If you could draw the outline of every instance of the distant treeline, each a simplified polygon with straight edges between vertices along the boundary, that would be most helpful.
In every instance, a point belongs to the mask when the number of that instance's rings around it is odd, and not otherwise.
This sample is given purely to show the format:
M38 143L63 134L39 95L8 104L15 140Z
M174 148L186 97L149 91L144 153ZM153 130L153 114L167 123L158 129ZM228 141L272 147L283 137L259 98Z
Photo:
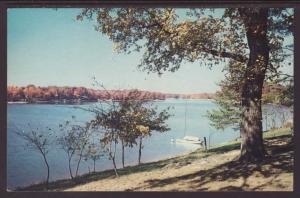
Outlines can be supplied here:
M262 93L262 102L265 103L269 103L278 104L286 106L292 106L294 103L294 86L292 82L285 85L278 84L274 83L265 83Z
M113 100L120 100L123 98L127 97L131 90L99 90L91 89L83 87L68 87L66 86L62 87L54 86L42 87L33 85L29 85L24 87L12 86L7 86L7 98L9 102L15 102L19 101L32 103L39 102L61 102L68 103L89 101L106 100L112 99ZM138 99L149 100L163 100L168 98L199 99L213 99L215 95L210 93L188 94L175 94L156 92L142 91Z

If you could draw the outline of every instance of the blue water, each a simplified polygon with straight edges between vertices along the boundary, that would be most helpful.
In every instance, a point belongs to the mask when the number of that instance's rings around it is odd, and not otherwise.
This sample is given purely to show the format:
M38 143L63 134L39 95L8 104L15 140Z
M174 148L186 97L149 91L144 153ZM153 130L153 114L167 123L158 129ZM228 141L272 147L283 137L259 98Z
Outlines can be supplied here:
M71 119L72 115L76 116L76 120L87 121L93 118L93 114L89 112L76 108L76 105L18 104L9 104L8 109L7 120L8 124L7 139L8 152L7 159L7 187L10 189L20 186L25 186L43 181L46 179L46 169L41 155L34 151L26 149L24 141L13 132L15 130L29 130L28 122L31 128L37 127L42 130L47 127L58 129L59 124ZM198 145L175 144L171 142L171 139L182 138L184 135L185 121L185 111L186 113L186 135L197 136L201 138L206 137L208 141L211 145L218 144L235 139L239 136L239 131L235 131L231 129L226 129L222 132L210 127L208 119L205 116L207 110L211 110L216 108L215 104L208 100L174 100L154 102L161 109L172 107L170 113L174 115L168 119L168 124L171 130L165 133L153 133L153 135L143 141L142 162L145 162L158 160L197 149ZM69 178L68 165L66 154L54 144L53 145L48 155L50 167L50 180ZM137 146L133 148L126 148L125 153L125 165L131 165L137 164L138 156ZM96 171L106 170L112 168L112 162L105 156L96 162ZM93 169L92 161L83 161L80 166L79 174L87 173ZM117 166L121 168L121 161L120 148L118 148L117 157ZM54 130L57 136L59 136L60 130ZM87 107L92 104L80 105L80 107ZM75 171L75 163L73 167Z

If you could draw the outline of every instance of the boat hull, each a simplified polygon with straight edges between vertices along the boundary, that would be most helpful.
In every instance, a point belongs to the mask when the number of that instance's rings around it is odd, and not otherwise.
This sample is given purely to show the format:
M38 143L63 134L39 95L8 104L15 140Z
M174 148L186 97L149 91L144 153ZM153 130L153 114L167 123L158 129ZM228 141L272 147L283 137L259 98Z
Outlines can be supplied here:
M191 140L177 139L176 138L176 143L191 144L197 144L201 145L204 143L201 141Z

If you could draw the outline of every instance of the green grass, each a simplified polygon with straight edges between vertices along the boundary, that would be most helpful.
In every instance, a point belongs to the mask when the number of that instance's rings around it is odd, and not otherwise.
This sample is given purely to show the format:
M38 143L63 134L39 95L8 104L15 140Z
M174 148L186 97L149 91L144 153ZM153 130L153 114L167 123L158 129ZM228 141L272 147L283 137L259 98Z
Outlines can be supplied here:
M227 152L233 150L239 149L240 147L240 140L236 140L234 141L226 142L226 143L219 145L216 146L208 150L210 151L207 152L211 153L215 153L217 154ZM290 135L292 134L292 130L289 128L280 128L276 129L273 129L263 133L263 138L266 139L283 136Z
M276 137L288 135L292 135L292 130L289 128L277 128L279 129L274 129L263 133L263 138L265 138L268 139L266 138Z
M119 176L124 176L129 174L143 172L147 172L160 169L166 166L172 165L171 166L182 163L183 165L186 163L191 162L198 159L210 156L215 154L219 154L227 152L234 150L238 150L240 147L240 140L232 141L219 145L215 146L207 151L205 151L202 149L198 149L195 151L188 154L154 162L145 163L140 165L133 166L129 166L118 170ZM73 187L77 185L99 180L107 178L111 178L115 177L113 170L107 170L105 171L99 172L81 175L74 180L67 179L50 182L49 186L49 190L62 190L68 188ZM281 129L276 129L265 132L263 134L264 139L269 139L276 137L287 136L291 136L292 132L291 128L279 128ZM45 184L36 184L23 188L19 188L16 190L29 191L38 191L45 190Z

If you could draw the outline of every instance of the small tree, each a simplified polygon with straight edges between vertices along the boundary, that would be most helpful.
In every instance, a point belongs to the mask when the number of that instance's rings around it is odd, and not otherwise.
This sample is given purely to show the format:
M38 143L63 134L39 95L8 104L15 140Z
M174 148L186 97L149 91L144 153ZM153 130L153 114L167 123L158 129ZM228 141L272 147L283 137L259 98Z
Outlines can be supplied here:
M75 176L76 178L78 175L79 166L81 161L83 157L83 153L85 149L88 144L89 139L91 134L90 127L90 123L86 122L85 125L81 126L77 126L79 131L78 139L77 152L78 157Z
M72 127L66 134L64 134L58 138L57 143L63 151L65 151L67 155L68 159L68 164L69 172L72 180L74 178L72 173L71 162L74 155L76 151L76 141L75 129L74 131ZM65 126L69 125L69 121L67 121L64 126L62 125L59 126L61 127L67 127Z
M108 131L106 131L105 136L100 140L103 146L104 149L105 147L105 152L107 152L109 156L109 159L112 160L113 166L115 173L115 175L118 177L117 167L116 162L116 153L118 140L116 130L113 129L111 130L108 129Z
M116 176L118 176L117 168L116 163L116 154L118 139L118 128L119 128L117 112L115 110L111 109L107 110L107 112L104 112L104 110L99 111L97 108L97 112L94 120L91 121L92 125L94 129L99 129L102 134L100 141L103 146L105 152L107 152L110 160L112 160L113 165Z
M91 143L89 143L86 150L85 151L83 157L84 155L84 160L92 160L93 162L93 172L96 172L96 161L100 159L100 157L104 156L104 152L102 152L101 147L100 145L93 142Z
M142 106L149 102L149 101L145 99L141 92L137 90L131 90L128 95L121 100L119 102L120 111L121 115L121 120L120 118L121 124L120 123L121 128L120 131L119 138L121 142L122 152L122 163L123 169L125 166L125 147L132 147L137 144L137 140L141 133L137 133L137 129L136 126L137 122L136 117L137 113Z
M58 145L60 145L61 149L65 151L68 157L68 162L69 172L72 179L74 179L74 177L72 171L71 163L73 158L77 153L78 157L76 168L75 177L77 177L80 164L84 154L83 153L88 143L90 135L91 135L90 127L90 123L85 123L85 125L71 124L70 121L66 121L65 123L60 125L61 131L65 132L60 136L57 140ZM72 118L75 119L74 115Z
M142 96L141 92L137 90L130 90L126 96L122 97L122 99L118 101L119 123L120 128L119 129L119 133L118 137L120 141L121 145L122 153L121 151L122 157L122 166L124 169L125 165L125 147L133 147L134 144L136 144L136 137L137 139L135 132L132 127L132 123L133 121L131 117L131 114L134 108L141 103L142 103L142 99L141 101Z
M132 129L135 133L135 137L139 140L139 147L138 164L142 163L141 162L142 147L143 148L142 142L143 138L145 138L151 136L153 131L161 132L165 132L169 130L168 126L165 121L172 115L168 113L169 108L166 109L159 112L157 108L158 107L151 107L151 105L147 107L146 106L141 104L142 105L137 106L134 110L131 117L131 123Z
M150 131L149 127L148 127L141 125L137 125L136 127L139 134L140 134L139 137L139 143L138 158L138 164L141 164L141 160L142 150L144 148L142 144L142 142L143 138L144 138L150 135Z
M30 129L28 130L30 131L18 130L14 132L28 143L24 147L27 148L33 151L40 153L42 156L47 169L46 187L48 188L50 172L49 164L48 161L47 156L50 150L51 146L51 141L52 131L51 129L47 127L46 130L42 130L38 128L33 129L29 123L28 125Z
M103 101L97 106L88 110L95 113L95 118L91 122L94 128L98 128L102 133L101 142L104 146L109 156L109 159L112 160L115 173L118 176L115 158L116 154L117 144L121 141L122 153L122 165L125 166L125 153L124 149L126 146L131 147L137 144L137 139L140 138L140 147L139 151L141 154L142 142L142 138L151 135L150 132L155 130L161 132L169 130L165 122L168 118L170 116L166 110L158 112L157 108L148 107L144 104L149 104L149 101L143 99L141 91L136 90L132 90L126 95L115 101L109 91L106 91L107 98L112 99L110 102ZM144 127L150 129L146 132L140 129ZM99 85L105 90L106 90L103 85L96 83ZM101 103L107 104L105 106Z
M150 136L153 131L164 132L168 131L169 129L165 121L171 116L168 112L169 108L165 109L160 112L158 111L157 107L153 107L151 101L145 100L141 97L141 91L133 90L130 95L119 102L120 114L120 129L119 138L122 144L122 162L124 168L124 145L131 147L136 144L138 139L139 148L138 163L139 165L141 162L141 155L143 146L142 143L143 138Z

